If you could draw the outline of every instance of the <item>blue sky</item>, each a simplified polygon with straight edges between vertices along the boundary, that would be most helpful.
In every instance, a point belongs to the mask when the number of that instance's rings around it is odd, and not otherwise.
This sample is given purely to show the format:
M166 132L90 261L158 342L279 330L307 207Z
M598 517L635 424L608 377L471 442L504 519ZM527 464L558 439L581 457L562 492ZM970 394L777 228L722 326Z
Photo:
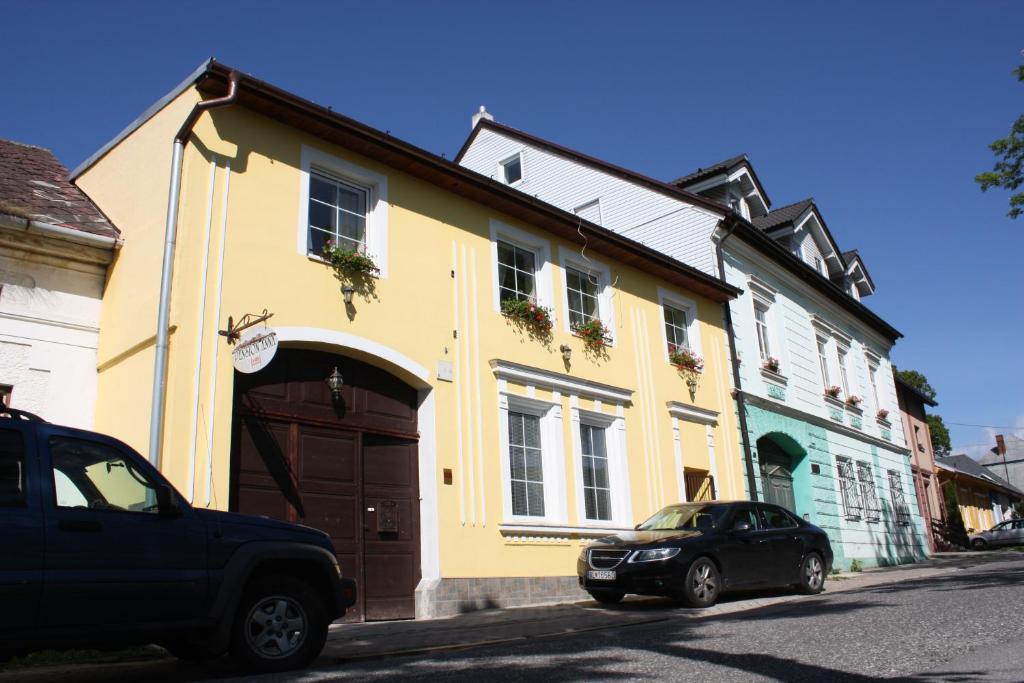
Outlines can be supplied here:
M776 207L813 195L842 249L859 248L879 291L865 302L905 334L892 355L898 366L922 370L939 392L939 412L949 422L995 427L950 426L955 447L991 443L994 432L1024 431L1024 271L1024 219L1006 219L1007 193L980 193L972 177L993 164L986 144L1004 135L1024 107L1024 87L1011 76L1024 48L1024 2L811 3L401 2L270 3L0 2L6 28L0 46L1 136L48 147L73 168L209 56L438 153L453 156L469 131L470 115L482 103L501 121L664 180L740 152L748 152Z

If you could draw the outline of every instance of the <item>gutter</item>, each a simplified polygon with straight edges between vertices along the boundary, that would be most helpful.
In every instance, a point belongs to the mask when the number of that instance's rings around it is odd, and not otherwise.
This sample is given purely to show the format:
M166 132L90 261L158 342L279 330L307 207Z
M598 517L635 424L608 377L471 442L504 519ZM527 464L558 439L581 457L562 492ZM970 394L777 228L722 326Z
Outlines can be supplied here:
M110 251L119 250L123 244L123 240L119 238L94 234L71 228L6 214L0 213L0 226L30 234L34 234Z
M758 499L752 454L746 417L745 396L742 386L731 312L730 300L722 303L727 336L732 362L732 368L734 387L734 395L738 409L741 432L741 443L744 454L750 499L756 502ZM725 233L717 243L716 249L719 277L722 281L726 282L723 251L723 246L726 240L732 235L736 225L735 219L727 219L728 227Z
M178 206L180 197L183 151L195 124L204 111L232 105L237 97L241 73L234 70L229 73L229 92L223 97L198 102L193 108L174 138L161 278L156 336L153 388L151 408L150 433L148 458L155 467L160 467L166 394L170 301L176 241Z

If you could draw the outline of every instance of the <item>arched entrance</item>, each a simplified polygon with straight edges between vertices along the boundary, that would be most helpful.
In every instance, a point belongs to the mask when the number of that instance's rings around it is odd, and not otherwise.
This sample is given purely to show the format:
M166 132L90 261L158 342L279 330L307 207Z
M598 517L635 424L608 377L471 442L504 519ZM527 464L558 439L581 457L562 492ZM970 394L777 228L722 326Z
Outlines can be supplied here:
M281 348L268 368L250 375L235 373L232 437L232 476L230 509L310 525L331 535L343 573L358 580L359 600L346 619L366 621L415 617L414 591L420 576L420 543L417 410L417 391L386 371L356 359L321 351ZM345 380L340 397L335 401L324 380L337 368Z
M782 506L791 511L796 511L796 504L793 483L793 472L795 465L795 458L774 438L770 434L762 437L756 442L760 464L760 471L762 483L762 488L765 501Z

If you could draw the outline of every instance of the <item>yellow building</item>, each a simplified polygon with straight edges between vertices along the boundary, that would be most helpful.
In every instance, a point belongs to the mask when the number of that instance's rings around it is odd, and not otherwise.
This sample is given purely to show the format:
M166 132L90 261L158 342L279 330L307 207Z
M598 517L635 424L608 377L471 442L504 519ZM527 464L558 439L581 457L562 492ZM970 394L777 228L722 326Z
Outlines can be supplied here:
M234 101L198 114L184 144L169 313L169 340L161 448L147 454L195 505L265 514L321 527L332 536L345 574L356 577L362 593L357 619L437 616L485 605L511 605L579 597L574 566L582 545L610 530L630 528L666 504L692 497L742 498L744 494L722 305L738 291L706 274L458 165L243 74ZM99 345L97 427L148 453L157 316L174 137L199 101L226 95L231 70L211 60L73 173L74 180L124 232L105 292ZM220 332L250 313L273 316L250 329L276 334L277 356L259 372L241 373L233 368L233 347ZM327 239L366 251L380 271L371 277L336 275L321 253ZM550 333L502 314L505 300L530 300L550 310ZM682 373L668 361L671 344L687 347L704 359L703 373ZM590 349L572 326L596 320L607 326L607 342ZM326 381L336 370L343 383L336 397Z

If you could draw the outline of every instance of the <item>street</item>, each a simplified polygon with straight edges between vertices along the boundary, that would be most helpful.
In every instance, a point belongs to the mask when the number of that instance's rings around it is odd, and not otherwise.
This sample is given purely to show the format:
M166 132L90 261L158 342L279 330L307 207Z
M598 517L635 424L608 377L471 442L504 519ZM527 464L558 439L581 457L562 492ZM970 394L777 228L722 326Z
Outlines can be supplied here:
M639 600L613 608L551 607L488 613L472 622L473 638L465 642L457 620L343 627L334 630L324 654L314 667L304 672L259 678L266 681L381 680L394 679L462 681L575 680L856 681L883 679L906 681L1024 681L1024 616L1018 606L1024 602L1024 557L1014 554L932 568L902 568L830 582L826 593L811 598L778 593L730 596L710 613L678 608L663 600ZM215 679L233 676L224 661L203 668L163 659L149 662L43 670L23 670L0 675L0 680L59 680L77 683L102 680L186 681ZM505 622L550 616L527 629L544 635L515 634ZM574 613L586 614L587 622L576 616L565 634L555 622ZM413 655L387 654L386 640L393 641L393 650L405 643Z

